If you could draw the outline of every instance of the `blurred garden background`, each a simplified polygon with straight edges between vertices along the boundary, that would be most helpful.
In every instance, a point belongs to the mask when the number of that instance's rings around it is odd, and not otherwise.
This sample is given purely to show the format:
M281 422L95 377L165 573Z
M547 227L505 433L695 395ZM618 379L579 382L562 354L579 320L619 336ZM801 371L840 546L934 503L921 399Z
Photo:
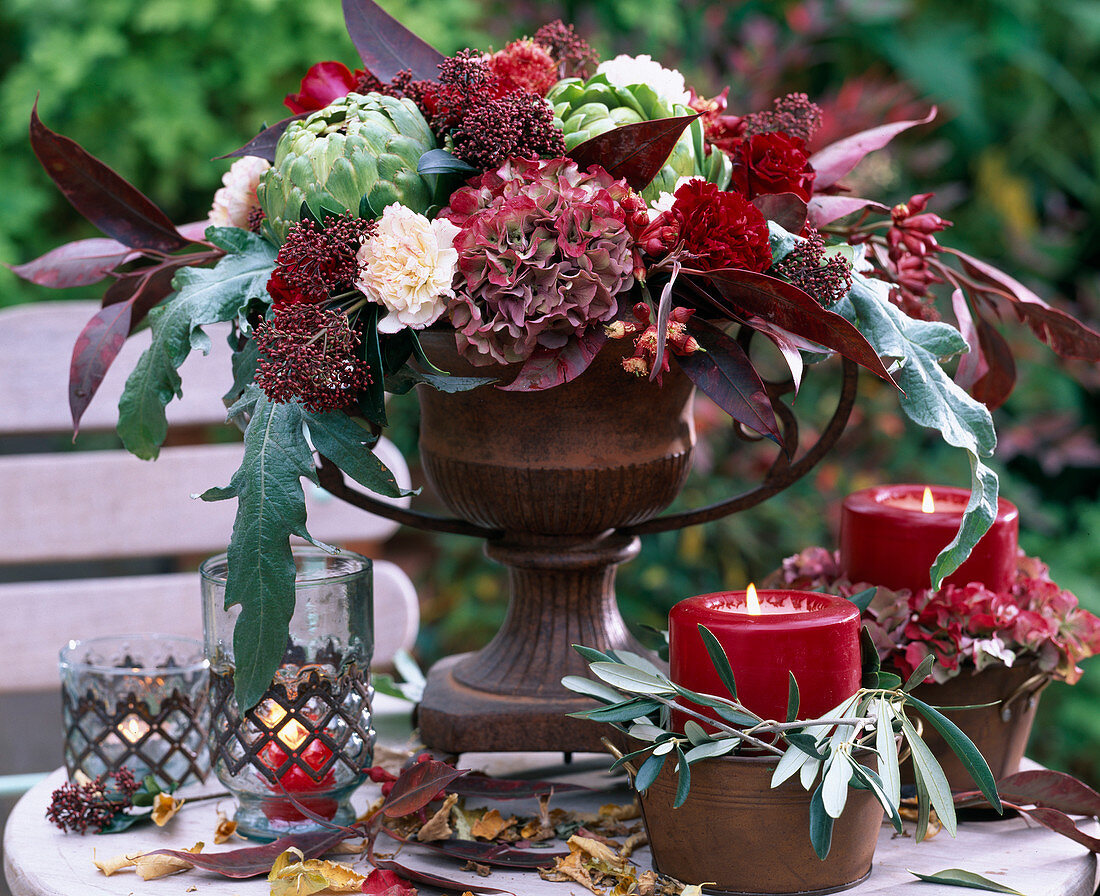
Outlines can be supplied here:
M936 192L929 209L955 222L943 241L992 261L1097 329L1100 324L1100 6L1090 0L992 0L963 4L946 0L871 0L724 2L693 0L381 0L386 9L446 54L468 46L494 49L556 17L572 22L606 59L619 52L645 53L683 71L701 95L730 86L730 111L756 112L787 91L803 91L825 108L830 129L815 138L818 145L885 121L917 117L935 103L940 116L871 157L854 174L855 193L903 202L916 192ZM228 162L213 160L287 114L282 102L312 63L330 58L358 65L337 0L6 0L0 10L0 148L8 187L0 192L0 262L27 261L63 241L95 235L57 192L29 150L26 125L36 96L44 123L81 143L156 200L177 223L203 219ZM641 557L619 571L620 604L631 623L662 627L668 606L685 596L759 581L788 555L811 544L833 545L841 498L852 490L883 481L925 481L961 485L969 479L955 453L908 427L887 391L864 377L856 414L838 450L806 481L763 505L725 522L646 539ZM1062 362L1015 326L1005 330L1019 359L1019 387L997 414L1002 494L1021 507L1021 545L1050 564L1054 579L1100 613L1100 369ZM472 540L407 533L396 542L424 598L424 619L418 651L421 663L484 643L504 613L503 579ZM1031 751L1035 758L1100 784L1100 660L1093 660L1077 687L1054 686L1045 693ZM770 454L745 447L701 404L699 460L680 505L693 506L749 486ZM811 377L796 403L811 429L823 420L831 399L829 377ZM0 306L59 298L0 269ZM416 402L398 402L394 438L415 458Z

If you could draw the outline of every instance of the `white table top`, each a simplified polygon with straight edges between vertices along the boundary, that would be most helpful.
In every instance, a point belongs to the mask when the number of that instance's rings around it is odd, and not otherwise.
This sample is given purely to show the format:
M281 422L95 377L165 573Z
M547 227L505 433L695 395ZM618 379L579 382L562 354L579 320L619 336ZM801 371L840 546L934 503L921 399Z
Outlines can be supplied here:
M13 896L71 896L75 894L175 896L196 893L212 896L266 896L270 891L265 877L233 881L196 869L178 875L145 882L129 871L105 878L92 863L93 849L99 858L164 848L185 849L202 840L208 852L232 848L232 844L212 846L218 808L231 815L234 803L228 798L185 808L163 829L147 826L111 836L62 834L43 818L52 791L65 780L60 769L25 794L11 814L4 835L4 871ZM870 878L849 892L855 896L893 896L901 884L916 896L960 896L960 888L919 882L907 869L929 874L954 867L976 872L1030 896L1093 896L1098 882L1097 860L1083 847L1019 818L1005 821L961 823L955 841L943 832L919 845L910 837L897 837L890 825L883 825ZM407 847L398 859L405 865L510 891L519 896L580 896L585 892L579 885L543 882L535 873L495 869L488 879L460 872L456 861ZM606 802L628 802L630 797L623 781L591 767L593 756L580 756L574 761L583 768L563 779L601 788L600 792L560 794L552 804L592 810ZM466 754L460 767L480 768L498 775L514 774L517 770L559 763L561 754ZM394 746L409 730L407 704L381 697L375 708L380 741ZM367 784L355 796L356 807L361 810L378 795L376 784ZM633 858L642 870L650 868L649 850L640 850ZM533 803L510 803L516 813L533 810ZM436 891L421 887L424 896ZM731 849L736 847L735 835L731 834Z

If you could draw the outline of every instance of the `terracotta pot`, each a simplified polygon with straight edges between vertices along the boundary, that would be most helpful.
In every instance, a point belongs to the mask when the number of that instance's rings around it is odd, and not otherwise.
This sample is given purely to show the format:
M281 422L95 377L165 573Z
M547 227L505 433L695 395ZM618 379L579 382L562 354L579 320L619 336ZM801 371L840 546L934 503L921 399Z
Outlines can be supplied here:
M639 799L656 870L688 884L710 884L705 891L723 894L804 894L833 892L855 886L869 875L883 817L882 807L868 791L850 790L842 817L835 822L831 848L825 861L818 858L812 847L809 832L810 793L801 788L797 775L774 790L769 785L777 760L769 757L720 757L692 764L690 794L681 808L672 808L676 790L675 764L667 761L657 779Z
M1051 679L1029 662L1010 667L992 666L973 674L964 673L942 684L926 683L914 688L913 695L924 702L936 707L996 704L980 708L951 712L947 715L974 743L988 763L995 778L999 780L1018 771L1024 754L1037 709L1039 696ZM976 786L958 758L929 724L924 723L922 737L944 770L952 790L973 790ZM903 783L913 783L911 762L902 766ZM910 713L914 721L920 716Z
M660 384L623 375L620 347L609 344L582 375L570 383L541 392L508 392L491 385L452 395L418 386L421 411L419 450L425 475L444 503L458 517L499 532L487 540L486 553L507 567L511 583L508 616L493 641L479 652L446 659L432 668L418 715L421 735L427 745L453 752L480 750L598 750L602 726L564 717L565 713L589 707L590 701L561 687L562 675L586 673L587 667L571 645L641 650L626 628L614 599L615 566L638 554L639 540L614 529L650 519L667 507L681 490L690 468L695 436L692 413L693 385L675 365ZM422 342L434 364L455 375L513 377L519 368L474 368L458 357L451 334L423 333Z

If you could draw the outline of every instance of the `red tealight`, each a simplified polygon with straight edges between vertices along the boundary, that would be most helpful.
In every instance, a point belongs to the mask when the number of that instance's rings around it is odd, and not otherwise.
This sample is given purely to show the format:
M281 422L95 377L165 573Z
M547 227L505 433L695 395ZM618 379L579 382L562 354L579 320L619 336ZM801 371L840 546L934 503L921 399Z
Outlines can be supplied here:
M861 679L859 610L844 598L810 592L782 590L757 591L761 613L749 613L745 591L725 592L696 596L677 603L669 612L670 680L690 690L725 697L729 695L711 662L697 626L703 624L726 650L734 676L740 703L764 719L783 720L787 712L790 672L794 675L800 691L799 719L821 717L859 689Z
M872 487L849 495L843 502L840 535L840 565L842 573L853 582L865 582L894 589L918 590L931 587L930 568L936 557L955 537L970 496L969 490L944 486L930 486L934 509L931 513L922 510L924 485L905 484ZM945 579L945 584L963 585L977 581L996 592L1008 592L1016 576L1018 533L1018 510L1011 502L999 497L997 515L991 527L959 569Z

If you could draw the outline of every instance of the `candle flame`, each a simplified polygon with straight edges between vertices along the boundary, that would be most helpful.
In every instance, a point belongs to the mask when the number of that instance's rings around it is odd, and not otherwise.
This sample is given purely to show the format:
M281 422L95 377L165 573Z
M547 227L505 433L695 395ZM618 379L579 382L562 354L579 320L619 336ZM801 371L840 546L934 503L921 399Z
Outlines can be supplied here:
M746 592L746 606L747 612L751 615L761 615L761 608L756 589L754 584L750 583Z
M926 513L930 514L935 512L935 505L933 496L930 488L926 486L924 490L921 509L922 513Z
M150 729L148 724L138 717L132 714L126 716L118 726L118 730L122 737L130 744L136 744L148 733Z
M310 736L310 731L295 719L291 718L284 723L287 714L285 709L272 701L267 699L255 712L256 717L275 733L277 738L291 751L297 751Z

